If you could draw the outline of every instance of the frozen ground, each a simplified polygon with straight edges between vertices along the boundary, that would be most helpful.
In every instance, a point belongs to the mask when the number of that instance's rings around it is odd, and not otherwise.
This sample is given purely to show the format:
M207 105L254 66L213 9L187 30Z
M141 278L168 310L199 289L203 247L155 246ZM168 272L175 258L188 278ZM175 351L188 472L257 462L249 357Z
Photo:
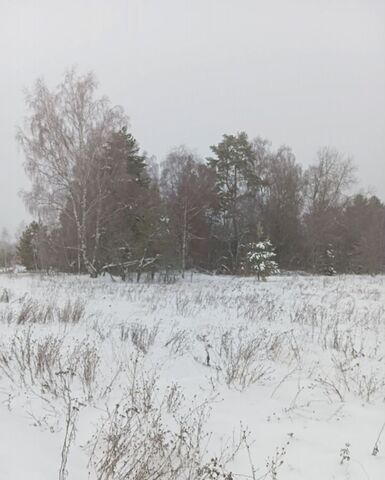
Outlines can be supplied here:
M385 431L378 439L385 417L385 277L278 277L259 283L252 279L197 276L173 285L124 284L105 278L94 280L84 277L62 276L43 277L21 274L16 276L0 275L0 480L97 479L101 480L238 479L326 480L330 479L377 480L385 478Z

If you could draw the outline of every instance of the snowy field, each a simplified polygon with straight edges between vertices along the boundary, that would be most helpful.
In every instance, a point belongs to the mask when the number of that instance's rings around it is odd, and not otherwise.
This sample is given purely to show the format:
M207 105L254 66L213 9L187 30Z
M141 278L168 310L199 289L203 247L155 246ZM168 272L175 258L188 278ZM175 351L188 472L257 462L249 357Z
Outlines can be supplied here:
M240 479L325 480L331 479L378 480L385 478L385 432L381 433L385 413L385 277L276 277L264 282L226 277L195 276L174 284L126 284L105 278L93 280L86 277L14 275L2 274L0 278L0 480L85 480L172 480Z

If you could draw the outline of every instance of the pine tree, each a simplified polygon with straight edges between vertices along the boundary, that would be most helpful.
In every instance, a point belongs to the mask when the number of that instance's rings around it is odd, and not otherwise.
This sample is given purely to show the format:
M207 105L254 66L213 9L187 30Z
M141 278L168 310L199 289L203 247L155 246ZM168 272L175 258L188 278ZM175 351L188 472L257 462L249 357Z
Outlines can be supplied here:
M242 219L244 218L243 207L244 200L255 194L256 189L262 184L261 180L255 173L255 166L256 154L245 132L241 132L236 135L224 135L222 140L219 144L210 147L216 157L208 157L208 165L215 170L216 178L216 184L223 224L223 235L228 247L227 249L230 256L230 263L228 266L232 273L236 273L239 266L239 249L245 233L242 223Z

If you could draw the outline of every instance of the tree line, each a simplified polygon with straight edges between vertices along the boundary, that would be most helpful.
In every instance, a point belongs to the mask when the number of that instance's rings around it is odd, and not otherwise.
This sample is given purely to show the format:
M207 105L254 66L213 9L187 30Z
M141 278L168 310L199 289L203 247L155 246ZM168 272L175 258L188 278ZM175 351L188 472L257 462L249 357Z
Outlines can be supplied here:
M22 127L18 129L17 138L25 155L25 170L31 182L31 191L24 193L24 201L35 219L21 234L17 249L18 259L30 270L51 269L67 272L86 272L95 277L105 272L126 277L134 272L137 277L146 272L179 270L183 274L188 269L219 273L240 274L246 272L245 265L253 244L267 240L274 248L278 265L285 270L300 270L318 273L379 273L385 271L385 205L375 196L351 193L355 181L354 166L350 158L329 147L319 150L314 164L304 170L297 162L293 151L285 145L274 150L269 141L259 137L251 138L244 132L226 135L210 147L211 155L205 160L184 146L173 149L160 165L142 150L129 129L128 119L121 107L111 105L108 98L96 96L97 83L92 73L82 76L70 69L57 89L50 90L42 80L38 80L26 98L28 114Z

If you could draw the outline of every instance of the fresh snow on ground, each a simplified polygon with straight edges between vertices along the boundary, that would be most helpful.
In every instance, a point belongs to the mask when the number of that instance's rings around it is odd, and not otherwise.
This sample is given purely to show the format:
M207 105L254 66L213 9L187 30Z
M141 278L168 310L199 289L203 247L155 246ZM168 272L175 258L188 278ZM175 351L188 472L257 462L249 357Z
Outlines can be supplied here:
M165 438L183 428L185 445L180 450L188 463L193 451L202 466L216 456L225 464L224 471L239 479L326 480L330 479L379 480L385 477L385 431L375 443L385 420L385 277L345 276L328 277L278 276L259 283L256 279L194 275L170 285L114 282L109 278L90 279L85 276L2 274L0 278L0 480L102 479L153 479L157 476L124 475L139 450L149 465L164 457L153 447L163 442L154 433L164 432ZM217 479L194 465L189 471L181 468L180 479ZM108 447L118 437L122 449L119 453ZM181 461L174 451L172 463Z

